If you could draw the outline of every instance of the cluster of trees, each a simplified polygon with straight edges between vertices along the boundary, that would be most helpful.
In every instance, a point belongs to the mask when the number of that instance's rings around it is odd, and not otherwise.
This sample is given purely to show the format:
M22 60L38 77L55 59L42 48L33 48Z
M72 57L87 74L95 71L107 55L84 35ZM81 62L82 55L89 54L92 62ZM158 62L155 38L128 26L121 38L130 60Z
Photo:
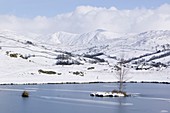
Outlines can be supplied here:
M35 44L34 43L30 41L26 41L25 45L26 44L33 45L34 47Z
M158 45L154 48L156 48L156 51L163 50L169 50L170 48L170 44L166 44L164 45Z
M62 55L58 55L56 59L57 59L56 65L71 65L75 64L80 65L81 63L75 60L71 59L71 57L70 56L65 54L60 54Z
M75 75L84 76L84 73L80 71L77 71L72 73Z
M100 56L104 54L105 53L98 53L94 54L90 54L92 55L86 54L82 56L85 57L92 59L90 62L91 63L103 62L107 62L103 59L96 56Z
M7 50L6 54L11 57L14 58L18 58L19 57L25 59L27 59L31 57L31 55L27 55L23 56L22 54L16 53L11 53L8 51ZM32 57L34 56L33 54Z
M54 71L50 71L39 69L38 71L39 73L50 74L56 74L56 72Z
M150 58L147 62L150 61L157 59L164 58L162 57L170 56L170 52L167 52L163 54L158 56L154 56Z

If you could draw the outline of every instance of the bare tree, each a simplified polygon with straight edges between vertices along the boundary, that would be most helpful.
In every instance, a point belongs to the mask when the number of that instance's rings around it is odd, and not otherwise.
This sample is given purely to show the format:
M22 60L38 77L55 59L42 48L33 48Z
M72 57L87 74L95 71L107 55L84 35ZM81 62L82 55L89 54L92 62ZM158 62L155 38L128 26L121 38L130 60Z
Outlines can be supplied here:
M122 57L119 62L115 65L116 75L115 75L118 80L118 86L119 92L123 92L123 91L125 87L124 83L128 80L130 79L127 75L129 70L128 69L125 64L125 61L123 57Z

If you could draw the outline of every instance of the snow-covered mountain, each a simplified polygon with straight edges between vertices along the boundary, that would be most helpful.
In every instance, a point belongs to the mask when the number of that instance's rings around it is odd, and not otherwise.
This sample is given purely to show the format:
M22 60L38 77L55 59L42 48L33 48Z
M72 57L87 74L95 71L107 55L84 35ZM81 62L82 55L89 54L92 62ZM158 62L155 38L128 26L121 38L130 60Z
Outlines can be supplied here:
M167 46L170 42L170 31L168 30L163 31L159 30L161 31L150 31L141 33L133 37L134 41L132 42L136 42L132 45L136 47L134 48L143 48L153 50L165 49L164 48L163 46Z
M50 36L49 35L48 41L53 44L60 44L73 46L74 44L74 46L91 45L99 45L105 43L107 43L113 40L114 39L119 38L123 36L125 36L125 34L121 34L105 31L107 30L98 29L98 30L86 33L80 34L75 34L63 32L59 32L55 33Z
M150 71L153 72L163 70L168 73L170 66L170 31L167 30L163 31L149 31L138 34L124 34L114 33L106 30L98 29L98 30L86 33L80 34L75 34L63 32L59 32L45 36L41 39L41 35L30 35L34 37L18 34L14 32L6 30L0 32L0 56L1 60L0 65L0 69L1 83L21 83L40 82L41 79L43 83L52 82L71 82L80 81L84 82L91 81L111 81L114 69L114 65L118 62L121 57L124 56L126 66L131 69L134 73ZM50 71L56 76L49 76ZM134 80L142 81L137 78L137 80L134 76ZM170 77L166 73L166 77ZM149 78L145 80L153 80Z

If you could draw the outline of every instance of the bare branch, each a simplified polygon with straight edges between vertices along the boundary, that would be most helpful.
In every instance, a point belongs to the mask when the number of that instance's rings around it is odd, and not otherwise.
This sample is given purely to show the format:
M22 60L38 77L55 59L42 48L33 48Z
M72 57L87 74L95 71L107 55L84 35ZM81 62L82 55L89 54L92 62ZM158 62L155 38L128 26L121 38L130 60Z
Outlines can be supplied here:
M115 76L118 80L118 85L119 91L124 91L122 90L126 88L125 87L124 82L125 82L131 78L127 76L127 75L129 71L129 70L126 66L124 62L125 61L123 57L125 56L123 56L120 60L120 62L119 62L114 66L116 71L115 73L117 74Z

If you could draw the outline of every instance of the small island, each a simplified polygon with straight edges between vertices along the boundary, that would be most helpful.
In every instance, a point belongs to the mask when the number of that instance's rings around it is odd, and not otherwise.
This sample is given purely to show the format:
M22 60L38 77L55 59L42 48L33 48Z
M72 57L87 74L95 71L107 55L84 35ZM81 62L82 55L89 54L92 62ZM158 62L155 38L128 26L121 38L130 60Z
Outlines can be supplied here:
M125 97L130 96L126 94L128 93L124 92L121 92L114 90L110 92L95 92L90 94L90 96L103 97Z

